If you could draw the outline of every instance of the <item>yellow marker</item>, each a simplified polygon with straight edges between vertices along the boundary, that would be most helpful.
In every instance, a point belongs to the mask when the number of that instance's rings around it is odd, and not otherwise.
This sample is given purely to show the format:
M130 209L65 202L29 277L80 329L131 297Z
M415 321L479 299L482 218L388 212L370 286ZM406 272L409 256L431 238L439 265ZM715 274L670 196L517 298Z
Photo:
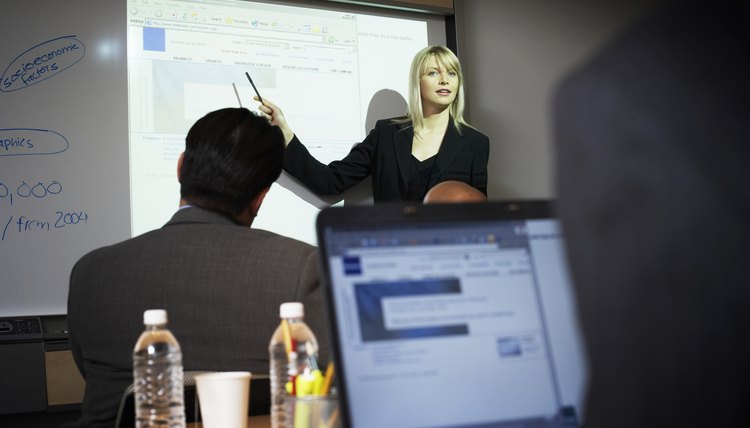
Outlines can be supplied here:
M291 328L287 320L282 318L281 322L281 326L284 344L287 355L289 355L293 351L292 346Z
M332 383L332 379L334 374L334 364L332 361L327 367L324 379L319 390L317 391L317 395L322 395L324 396L328 394L330 387Z
M307 367L304 372L298 375L295 379L295 386L296 396L301 397L309 395L315 395L320 388L323 382L323 377L320 370L310 370Z
M316 394L321 388L323 383L323 377L321 371L316 369L312 371L310 367L306 367L302 374L298 375L295 379L296 399L295 403L294 428L319 428L316 426L311 426L310 422L320 417L316 414L320 412L320 405L317 401Z
M311 427L310 420L313 403L298 398L295 402L294 416L293 421L293 428L317 428L315 427Z
M305 371L298 375L294 382L295 389L297 393L297 397L303 397L307 395L316 395L323 383L323 374L318 370L311 370L307 367Z

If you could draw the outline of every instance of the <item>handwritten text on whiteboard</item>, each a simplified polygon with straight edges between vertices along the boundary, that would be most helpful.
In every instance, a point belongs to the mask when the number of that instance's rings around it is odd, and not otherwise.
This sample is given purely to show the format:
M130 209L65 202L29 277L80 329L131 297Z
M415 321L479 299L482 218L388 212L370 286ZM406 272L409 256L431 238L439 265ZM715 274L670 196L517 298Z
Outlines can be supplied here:
M7 129L0 129L0 156L46 155L60 153L68 149L69 145L68 140L62 135L52 130L24 128L9 128Z
M86 49L82 42L73 35L56 38L39 44L23 52L11 62L0 77L0 91L9 92L21 89L42 81L54 76L77 63L84 57Z

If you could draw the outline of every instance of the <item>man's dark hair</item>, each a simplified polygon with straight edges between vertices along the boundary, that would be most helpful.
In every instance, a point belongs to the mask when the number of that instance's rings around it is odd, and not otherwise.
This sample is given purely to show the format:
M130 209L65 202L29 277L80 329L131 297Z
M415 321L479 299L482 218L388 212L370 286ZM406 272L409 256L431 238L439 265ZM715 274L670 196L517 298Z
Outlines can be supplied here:
M219 211L232 216L242 213L255 198L278 178L282 170L284 146L283 132L277 127L272 125L265 119L243 108L226 108L208 113L194 124L187 134L185 153L180 173L181 195L189 204Z

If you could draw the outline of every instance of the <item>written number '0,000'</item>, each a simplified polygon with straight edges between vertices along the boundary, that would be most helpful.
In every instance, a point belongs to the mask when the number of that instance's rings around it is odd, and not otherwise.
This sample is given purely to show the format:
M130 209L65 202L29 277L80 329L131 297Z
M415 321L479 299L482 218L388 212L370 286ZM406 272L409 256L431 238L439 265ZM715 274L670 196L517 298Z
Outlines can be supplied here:
M15 191L15 195L22 198L28 198L33 197L37 199L42 199L49 195L56 195L62 193L62 185L57 181L52 181L48 184L40 182L32 186L23 181L22 181ZM14 194L5 183L0 182L0 199L8 198L9 203L12 206L14 202Z

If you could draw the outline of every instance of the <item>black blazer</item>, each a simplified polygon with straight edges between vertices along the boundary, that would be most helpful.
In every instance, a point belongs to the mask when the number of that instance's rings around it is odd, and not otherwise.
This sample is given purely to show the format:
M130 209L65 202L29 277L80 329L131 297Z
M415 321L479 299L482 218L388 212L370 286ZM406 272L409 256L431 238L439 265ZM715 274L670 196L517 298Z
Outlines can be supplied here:
M378 121L375 127L363 142L355 145L347 156L341 160L325 165L316 160L295 136L286 149L284 161L284 169L318 195L339 194L372 174L372 191L375 202L406 200L409 182L412 142L414 136L413 127L394 123L392 119ZM460 135L451 119L436 159L428 188L439 182L447 180L458 180L469 184L487 194L487 166L489 151L489 138L471 127L463 127Z

